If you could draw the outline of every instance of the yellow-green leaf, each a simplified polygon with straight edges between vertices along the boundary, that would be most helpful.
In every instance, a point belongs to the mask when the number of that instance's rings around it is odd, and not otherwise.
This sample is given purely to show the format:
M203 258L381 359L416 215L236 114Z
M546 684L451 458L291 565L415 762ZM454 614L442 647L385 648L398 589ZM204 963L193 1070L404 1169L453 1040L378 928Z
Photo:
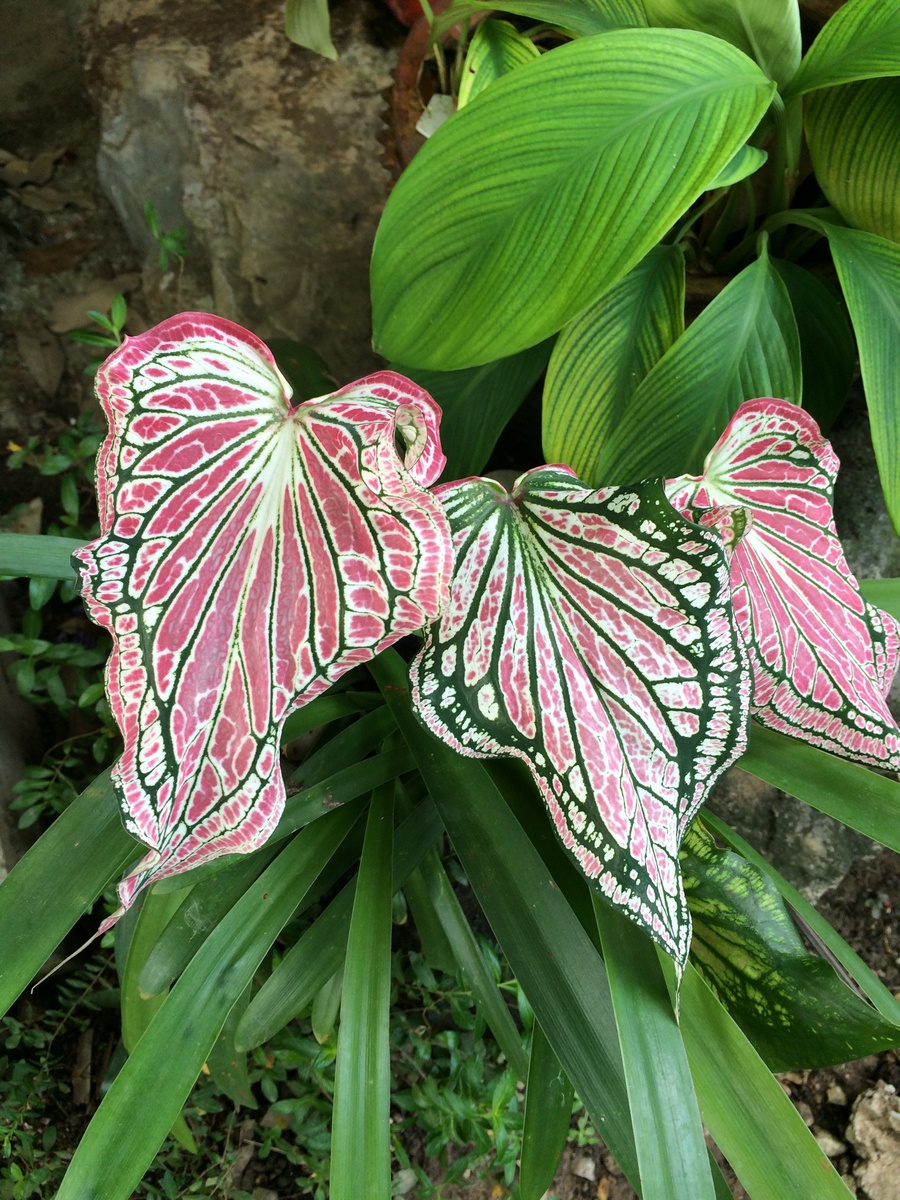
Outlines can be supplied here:
M509 22L489 19L484 21L476 28L466 57L459 89L458 104L460 109L470 102L490 84L503 75L538 58L540 53L534 43L523 35Z
M795 96L817 89L867 78L900 74L900 6L893 0L848 0L827 23L814 42L785 93Z

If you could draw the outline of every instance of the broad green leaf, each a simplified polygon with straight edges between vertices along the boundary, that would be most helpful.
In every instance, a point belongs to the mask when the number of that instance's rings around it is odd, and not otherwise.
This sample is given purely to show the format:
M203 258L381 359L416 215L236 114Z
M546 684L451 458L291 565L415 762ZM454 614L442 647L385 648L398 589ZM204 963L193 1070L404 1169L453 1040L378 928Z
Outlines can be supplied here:
M677 852L684 831L718 777L744 748L749 680L742 648L731 620L726 554L718 535L682 519L666 501L659 481L592 492L566 469L543 467L522 475L511 495L490 480L471 480L438 488L454 537L456 566L446 615L426 631L426 645L409 670L413 702L420 719L444 744L469 757L517 757L529 766L562 842L594 886L683 964L687 954L691 926L678 875Z
M685 885L693 921L691 960L772 1071L822 1067L853 1060L900 1044L900 1025L887 1020L841 980L830 963L806 948L774 884L752 864L728 849L718 849L702 824L695 822L685 841L681 856Z
M509 22L499 20L487 19L478 25L473 35L466 56L459 88L458 103L460 109L470 102L495 80L520 66L526 65L539 57L539 52L534 42L524 36Z
M626 1176L637 1185L638 1171L620 1051L606 974L601 957L543 861L482 765L453 753L421 727L409 706L406 665L390 650L373 661L369 668L394 710L400 729L414 754L472 888L557 1057Z
M680 1024L704 1123L737 1175L741 1183L754 1200L848 1200L848 1190L776 1080L731 1017L689 963L681 987Z
M768 106L774 87L748 58L722 41L689 31L630 29L579 40L554 49L539 60L496 81L480 100L446 122L423 147L392 193L377 233L371 271L375 347L386 356L418 366L450 370L492 361L535 344L561 329L627 273L706 189L747 138Z
M0 533L0 576L28 576L62 580L76 579L76 571L72 561L72 552L84 546L85 542L63 537L10 533Z
M541 1200L555 1177L567 1139L571 1119L574 1090L544 1034L539 1022L534 1021L526 1090L520 1169L519 1193L521 1200Z
M900 620L900 579L865 579L859 581L860 590L866 601L885 611L896 619Z
M455 0L452 4L435 19L432 36L435 40L459 23L488 8L529 18L563 28L574 35L590 35L623 27L646 26L643 0L508 0L498 5L487 5L477 0Z
M796 96L809 91L862 79L900 74L900 7L890 0L849 0L829 19L804 58L785 95Z
M354 815L346 810L335 812L297 836L258 879L209 938L166 999L111 1086L84 1135L55 1200L128 1200L182 1108L231 1010L249 984L261 960L349 828ZM160 1063L166 1063L165 1077L160 1076Z
M848 944L802 895L739 835L719 818L707 809L703 814L703 822L721 841L730 846L768 878L799 919L845 971L875 1008L891 1023L900 1024L900 1003L877 976Z
M868 233L823 223L821 227L827 235L856 336L874 446L883 492L895 529L900 531L900 418L896 401L897 364L900 360L900 245Z
M408 366L397 366L396 370L412 379L431 394L442 410L442 448L447 460L441 478L445 480L464 478L484 470L500 434L526 398L546 365L552 348L552 342L547 341L495 362L457 371L436 371Z
M730 186L752 175L764 165L768 158L767 152L746 142L738 151L708 187L711 191Z
M328 0L286 0L285 9L285 35L292 42L327 58L336 60L338 55L331 38Z
M630 924L617 912L595 899L595 912L600 934L622 1052L640 1170L642 1200L665 1200L682 1195L697 1200L713 1200L715 1194L699 1111L684 1046L664 976L652 943L647 938L635 938Z
M700 472L706 454L742 402L756 396L774 396L800 403L802 378L799 337L788 294L765 249L759 259L736 276L704 310L646 376L630 398L623 417L606 440L594 469L606 482L624 483L638 478Z
M76 553L88 611L115 639L107 677L110 704L126 746L112 773L129 830L151 849L118 889L124 909L140 887L227 853L246 852L262 846L279 820L286 792L277 761L281 727L288 714L381 648L433 619L444 603L451 548L440 504L425 490L444 466L437 438L439 413L427 393L394 373L378 373L322 399L289 406L290 391L265 344L228 320L196 313L176 316L122 345L100 368L97 389L111 428L97 459L101 537Z
M680 247L662 245L652 248L640 263L582 314L563 328L551 354L543 396L543 445L547 461L565 463L587 482L597 486L609 480L596 469L604 442L622 418L631 396L648 372L684 331L684 257Z
M389 1015L391 983L391 935L393 784L377 788L371 802L349 933L343 985L335 1080L330 1191L331 1200L391 1200L390 1073Z
M4 1013L27 986L72 927L107 886L141 850L123 829L108 771L103 773L67 808L15 866L0 886L0 927L3 931L3 950L0 956L0 1013Z
M806 101L806 130L809 149L816 178L831 205L853 226L900 243L900 81L895 78L876 78L814 93Z
M303 1012L344 960L356 885L356 878L350 880L323 913L288 952L253 999L240 1023L235 1044L246 1051L269 1039L295 1016ZM395 858L392 890L398 890L444 830L443 826L430 799L420 804L398 829L395 838Z
M783 88L795 74L801 59L800 15L797 0L643 0L649 25L694 29L727 40L756 61L767 76Z
M772 730L753 724L749 748L739 762L742 768L770 784L900 853L900 783Z
M787 288L796 322L800 341L802 372L802 407L813 416L823 433L828 431L845 402L856 367L856 349L852 330L846 310L835 292L815 274L787 260L773 258L772 263Z
M703 475L668 480L667 495L682 514L718 529L727 540L734 538L730 572L733 613L749 654L753 680L749 711L763 724L841 756L900 771L900 731L884 699L900 658L900 624L866 603L845 560L835 527L831 506L838 459L809 414L794 405L775 399L747 401L707 457Z

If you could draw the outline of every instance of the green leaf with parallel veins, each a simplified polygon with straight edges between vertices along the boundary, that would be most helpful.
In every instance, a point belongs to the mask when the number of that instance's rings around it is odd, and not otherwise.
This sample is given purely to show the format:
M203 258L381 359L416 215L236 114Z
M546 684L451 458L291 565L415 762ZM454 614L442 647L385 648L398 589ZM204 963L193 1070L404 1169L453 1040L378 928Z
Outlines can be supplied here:
M713 191L723 187L728 187L752 175L764 165L768 158L767 152L747 143L737 151L730 161L710 185L709 190Z
M435 18L432 37L436 40L459 23L488 8L529 18L563 28L575 35L589 35L623 27L646 26L643 0L511 0L498 4L487 5L478 0L455 0L446 10Z
M684 331L684 256L679 246L662 245L652 248L642 261L593 305L562 329L551 356L543 395L543 443L547 461L566 463L584 480L596 486L609 480L596 470L604 442L621 418L637 386Z
M608 482L624 483L638 478L700 473L705 456L742 402L751 397L772 396L799 403L802 386L801 354L797 326L785 286L764 248L759 260L747 267L714 299L642 381L628 403L625 414L604 443L594 471Z
M285 13L285 35L292 42L327 58L336 60L338 55L331 39L328 0L286 0Z
M0 533L0 575L40 577L63 580L76 579L76 571L70 559L73 551L83 546L84 542L62 537L13 533Z
M718 848L699 820L687 834L681 855L686 894L693 918L692 962L773 1071L823 1067L863 1057L900 1044L900 1027L888 1021L841 980L830 963L807 950L776 888L754 866L730 850Z
M797 0L643 0L650 25L693 29L719 37L733 44L758 63L768 76L782 87L794 76L801 59L800 15Z
M828 21L809 50L785 93L785 99L814 90L861 79L900 74L900 6L890 0L849 0Z
M816 177L829 202L850 225L900 243L900 80L893 78L876 78L814 93L806 100L805 119L808 144Z
M540 1022L534 1021L525 1099L525 1108L520 1169L520 1200L540 1200L553 1182L566 1142L571 1119L574 1090L544 1034Z
M478 25L473 35L466 57L459 89L458 104L460 109L469 103L495 80L520 66L526 65L539 57L539 51L533 42L521 34L510 22L488 19Z
M544 340L589 306L633 267L710 184L751 133L769 103L774 86L748 58L723 41L690 31L629 29L575 41L496 81L480 100L448 120L424 146L391 195L376 237L371 270L375 346L384 355L410 364L449 370L494 360Z

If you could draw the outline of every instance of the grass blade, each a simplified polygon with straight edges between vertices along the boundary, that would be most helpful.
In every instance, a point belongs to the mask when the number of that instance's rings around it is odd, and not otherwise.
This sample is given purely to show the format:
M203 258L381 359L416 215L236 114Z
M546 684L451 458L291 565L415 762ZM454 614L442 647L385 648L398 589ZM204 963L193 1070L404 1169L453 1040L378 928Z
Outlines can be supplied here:
M534 1023L526 1090L519 1191L521 1200L540 1200L553 1181L566 1143L572 1109L574 1090L543 1032L537 1019Z

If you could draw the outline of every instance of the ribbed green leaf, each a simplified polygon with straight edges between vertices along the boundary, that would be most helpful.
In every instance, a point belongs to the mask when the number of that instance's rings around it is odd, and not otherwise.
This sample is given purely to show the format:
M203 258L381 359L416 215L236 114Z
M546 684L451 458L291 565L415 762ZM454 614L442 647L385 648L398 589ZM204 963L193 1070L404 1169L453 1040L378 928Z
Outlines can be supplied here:
M35 576L63 580L76 579L76 572L71 561L72 552L86 543L69 538L13 533L0 533L0 576Z
M741 768L890 848L900 852L900 784L889 778L775 731L752 723L749 749L739 761Z
M794 96L817 89L867 78L900 74L900 7L890 0L849 0L828 21L809 50L785 94Z
M285 11L285 34L288 39L296 44L335 61L338 55L330 36L330 18L328 0L286 0Z
M827 235L856 335L876 458L886 503L895 528L900 532L900 413L896 401L897 364L900 360L900 245L868 233L829 224L821 226Z
M408 701L406 668L397 654L387 651L369 666L391 705L479 901L558 1058L626 1176L636 1185L639 1178L621 1058L605 969L598 952L538 853L481 764L452 753L417 723Z
M528 64L539 56L539 52L533 41L523 36L510 22L488 19L479 24L473 35L466 57L459 89L458 102L459 108L463 108L495 80L520 66Z
M816 92L806 100L806 133L816 178L829 201L851 225L896 242L900 241L900 82L895 78L877 78Z
M253 999L240 1023L235 1044L245 1050L257 1046L277 1032L292 1018L305 1010L344 960L349 926L356 886L356 878L349 881L323 913L290 950ZM429 798L419 805L396 832L393 890L399 889L443 831L443 826L432 802Z
M661 967L652 943L644 937L636 937L628 920L597 898L594 903L622 1052L639 1164L642 1200L668 1200L682 1196L697 1200L713 1200L714 1190L699 1112L685 1050Z
M646 477L701 473L705 456L742 402L749 398L773 396L799 403L802 385L799 335L786 289L764 248L760 257L727 285L652 369L631 397L623 417L605 441L594 470L608 483L630 481Z
M203 946L165 1001L107 1093L80 1143L56 1200L128 1200L182 1107L230 1011L251 980L264 955L353 822L353 813L345 809L329 815L295 838L246 893ZM167 1064L164 1078L160 1075L161 1062Z
M684 331L684 256L679 246L656 245L628 275L561 331L551 356L543 395L543 439L546 461L566 463L586 482L596 487L609 481L596 470L604 442L621 418L636 388L650 370Z
M335 1080L330 1200L391 1200L390 1077L389 1015L391 979L391 935L393 784L376 789L371 802L348 939L343 985Z
M802 406L812 415L823 432L827 432L845 402L856 366L856 349L851 326L845 308L834 291L815 274L787 260L772 258L772 264L786 286L796 321L800 341L803 387Z
M848 1190L772 1074L694 968L688 965L681 987L680 1024L704 1123L753 1200L848 1200Z
M647 25L642 0L512 0L489 6L477 0L455 0L434 22L433 38L438 38L460 22L489 7L504 12L527 17L563 28L576 35L587 35L604 32L615 28Z
M864 598L870 603L884 610L897 619L900 619L900 579L866 579L858 581L860 590Z
M747 143L740 148L729 162L710 185L711 191L730 186L748 177L753 174L764 165L768 157L767 152Z
M887 1020L844 983L827 961L807 950L773 883L738 854L717 847L700 822L695 822L682 850L682 864L694 928L690 960L735 1019L768 1066L775 1071L828 1066L859 1058L900 1044L900 1026Z
M643 0L650 25L693 29L719 37L734 45L756 61L765 73L782 87L794 76L801 59L800 15L797 0Z
M372 260L373 337L378 351L406 363L449 370L495 360L543 340L585 309L634 266L705 189L746 140L767 107L774 87L747 57L720 40L690 31L631 29L571 42L495 82L480 100L452 118L428 141L394 189L379 227Z
M16 865L0 886L0 924L4 946L0 957L0 1013L6 1012L79 918L115 876L140 853L140 846L124 832L107 770L96 778L51 826Z
M430 393L442 409L442 449L448 459L441 478L448 480L464 478L484 470L500 434L525 399L546 365L552 348L552 342L546 341L507 358L475 367L449 372L399 365L395 369L413 380Z
M553 1181L565 1146L571 1118L574 1090L544 1034L539 1022L534 1021L525 1100L524 1124L521 1149L519 1191L520 1200L540 1200Z

